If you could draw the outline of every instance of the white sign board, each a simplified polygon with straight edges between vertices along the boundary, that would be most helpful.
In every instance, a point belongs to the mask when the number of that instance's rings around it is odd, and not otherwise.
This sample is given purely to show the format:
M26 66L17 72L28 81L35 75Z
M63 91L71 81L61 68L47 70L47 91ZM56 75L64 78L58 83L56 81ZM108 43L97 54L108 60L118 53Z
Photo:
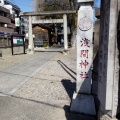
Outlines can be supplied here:
M15 26L19 27L20 25L20 18L15 18Z

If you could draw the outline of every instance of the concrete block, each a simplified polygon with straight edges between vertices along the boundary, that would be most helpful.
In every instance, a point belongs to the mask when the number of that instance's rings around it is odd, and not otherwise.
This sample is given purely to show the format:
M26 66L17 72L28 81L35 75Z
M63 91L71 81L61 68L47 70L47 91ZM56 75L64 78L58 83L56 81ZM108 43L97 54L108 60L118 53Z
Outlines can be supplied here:
M99 110L98 116L98 120L118 120L118 119L114 117L115 118L111 118L109 115L105 114L104 114L100 111Z
M62 52L64 55L68 55L69 54L69 50L65 50Z
M28 55L33 54L36 52L33 50L27 50L27 54L30 54Z
M95 105L94 101L94 97L92 95L88 95L75 93L73 95L72 103L71 104L70 111L75 112L76 112L89 115L96 115Z

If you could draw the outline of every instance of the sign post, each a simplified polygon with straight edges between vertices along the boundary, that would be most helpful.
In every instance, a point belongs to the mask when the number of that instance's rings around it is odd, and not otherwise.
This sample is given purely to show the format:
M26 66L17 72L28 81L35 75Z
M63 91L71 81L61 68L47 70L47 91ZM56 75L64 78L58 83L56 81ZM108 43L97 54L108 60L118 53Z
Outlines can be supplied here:
M24 35L16 34L17 35L12 35L11 44L12 51L12 55L14 55L14 49L12 48L17 47L23 46L23 52L25 55L25 36Z

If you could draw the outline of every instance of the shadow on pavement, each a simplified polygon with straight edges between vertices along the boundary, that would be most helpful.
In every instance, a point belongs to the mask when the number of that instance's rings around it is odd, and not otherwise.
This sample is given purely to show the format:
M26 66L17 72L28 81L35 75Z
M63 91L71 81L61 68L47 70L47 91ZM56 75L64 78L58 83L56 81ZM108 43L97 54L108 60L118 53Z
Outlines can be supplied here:
M26 54L28 53L16 53L14 55L13 53L13 57L15 55L21 55Z
M38 50L35 50L35 52L57 52L62 53L62 51L49 51L45 50L47 51L41 50L42 51Z
M63 79L61 82L64 87L66 91L69 96L69 97L71 100L76 87L76 83L74 82L69 81L71 80Z
M7 96L13 98L17 100L24 100L25 101L32 102L45 105L45 106L49 106L55 108L61 108L59 109L63 108L58 105L54 105L50 103L45 102L32 99L27 98L19 97L12 95L11 96Z
M80 120L80 115L72 112L70 112L70 106L65 105L64 107L66 119L69 120ZM83 120L82 118L81 120Z
M64 108L66 119L67 120L96 120L98 119L94 116L87 115L78 113L70 112L70 106L65 105Z
M62 62L60 60L57 61L61 66L73 79L76 80L76 78L70 73L71 71L74 75L76 75L76 73L68 67ZM70 71L70 72L69 72Z

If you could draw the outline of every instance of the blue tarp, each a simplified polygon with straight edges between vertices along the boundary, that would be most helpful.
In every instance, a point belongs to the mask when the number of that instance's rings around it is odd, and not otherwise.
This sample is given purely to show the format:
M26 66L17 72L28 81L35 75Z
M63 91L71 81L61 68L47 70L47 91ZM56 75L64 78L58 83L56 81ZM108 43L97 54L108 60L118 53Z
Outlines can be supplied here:
M4 32L0 32L0 35L4 35Z
M9 33L5 34L4 32L0 32L0 35L4 35L11 36L13 34Z

